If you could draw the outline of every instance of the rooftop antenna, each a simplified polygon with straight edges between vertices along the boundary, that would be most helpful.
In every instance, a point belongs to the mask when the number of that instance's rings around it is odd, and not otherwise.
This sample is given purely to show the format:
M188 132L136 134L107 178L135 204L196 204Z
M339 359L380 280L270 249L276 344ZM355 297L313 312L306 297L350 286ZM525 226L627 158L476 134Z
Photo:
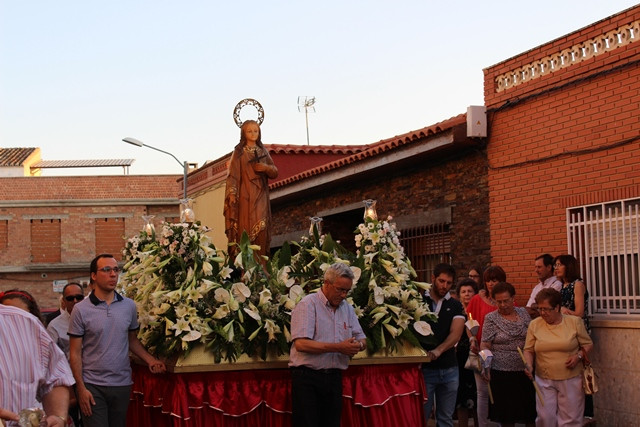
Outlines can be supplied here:
M309 145L309 136L308 115L309 111L315 112L315 96L298 96L298 108L299 112L302 112L304 108L306 125L307 141L307 145Z

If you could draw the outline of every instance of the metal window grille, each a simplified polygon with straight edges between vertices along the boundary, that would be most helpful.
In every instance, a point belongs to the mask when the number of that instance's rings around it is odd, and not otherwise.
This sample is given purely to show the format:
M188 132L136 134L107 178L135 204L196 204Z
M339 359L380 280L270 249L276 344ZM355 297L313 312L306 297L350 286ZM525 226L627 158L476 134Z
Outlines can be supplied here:
M575 256L580 264L581 273L590 295L589 312L595 314L640 315L640 199L633 199L567 209L567 232L569 253Z
M417 281L429 282L435 266L439 263L451 263L451 235L449 229L449 224L445 223L436 224L412 228L402 229L400 236L400 241L405 250L405 252L417 274Z

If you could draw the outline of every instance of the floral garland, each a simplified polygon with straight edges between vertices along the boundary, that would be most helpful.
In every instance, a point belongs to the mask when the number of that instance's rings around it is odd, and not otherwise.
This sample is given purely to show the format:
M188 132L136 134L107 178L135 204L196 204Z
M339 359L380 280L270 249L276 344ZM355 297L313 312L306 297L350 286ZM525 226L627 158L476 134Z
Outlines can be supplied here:
M230 259L228 253L215 248L206 233L211 230L199 223L163 223L159 235L145 231L127 240L123 254L125 265L120 284L122 291L137 303L141 328L138 336L152 354L168 357L189 352L197 343L202 343L213 353L216 363L224 359L234 361L243 353L265 359L270 352L280 355L288 353L291 340L290 329L291 312L303 297L321 288L323 271L335 261L349 264L356 277L348 302L353 305L368 339L368 352L373 353L382 349L393 350L403 339L419 347L415 333L427 336L433 333L424 319L435 319L434 315L422 300L421 292L429 289L431 285L411 280L416 275L398 241L398 234L390 218L383 222L368 219L356 229L356 246L360 248L356 254L350 253L328 235L318 235L316 227L310 237L303 236L299 242L286 243L270 260L260 259L254 252L258 247L251 245L245 232L242 236L235 259Z

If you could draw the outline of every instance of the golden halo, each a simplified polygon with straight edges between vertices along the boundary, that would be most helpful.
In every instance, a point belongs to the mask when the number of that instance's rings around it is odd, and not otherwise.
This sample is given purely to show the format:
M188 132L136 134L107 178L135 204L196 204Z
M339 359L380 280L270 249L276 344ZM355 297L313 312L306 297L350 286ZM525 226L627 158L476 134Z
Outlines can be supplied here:
M248 105L254 106L258 112L258 116L257 121L258 125L261 125L264 119L264 111L260 103L254 99L248 98L242 100L235 106L233 116L235 122L240 129L243 123L240 117L240 112L242 108Z

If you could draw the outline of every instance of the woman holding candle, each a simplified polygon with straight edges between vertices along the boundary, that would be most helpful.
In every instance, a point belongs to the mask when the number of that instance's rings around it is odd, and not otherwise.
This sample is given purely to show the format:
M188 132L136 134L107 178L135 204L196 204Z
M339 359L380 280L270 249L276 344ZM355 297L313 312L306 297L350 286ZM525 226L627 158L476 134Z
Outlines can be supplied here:
M545 426L581 426L584 408L584 395L582 384L583 357L592 350L593 344L580 317L561 314L561 293L551 288L545 288L539 292L535 298L540 316L531 322L528 329L524 352L526 363L525 373L530 379L534 379L531 367L535 365L535 380L540 390L542 399L536 399L537 418L535 424Z
M490 384L492 390L494 402L489 405L489 419L504 426L513 426L517 423L522 423L532 427L536 420L535 391L533 385L523 371L524 366L517 349L524 346L528 326L531 319L525 308L515 307L514 302L515 289L510 283L501 282L492 287L491 294L498 307L497 311L490 312L485 317L483 325L481 349L491 351L493 355L492 367L484 371L483 376Z

